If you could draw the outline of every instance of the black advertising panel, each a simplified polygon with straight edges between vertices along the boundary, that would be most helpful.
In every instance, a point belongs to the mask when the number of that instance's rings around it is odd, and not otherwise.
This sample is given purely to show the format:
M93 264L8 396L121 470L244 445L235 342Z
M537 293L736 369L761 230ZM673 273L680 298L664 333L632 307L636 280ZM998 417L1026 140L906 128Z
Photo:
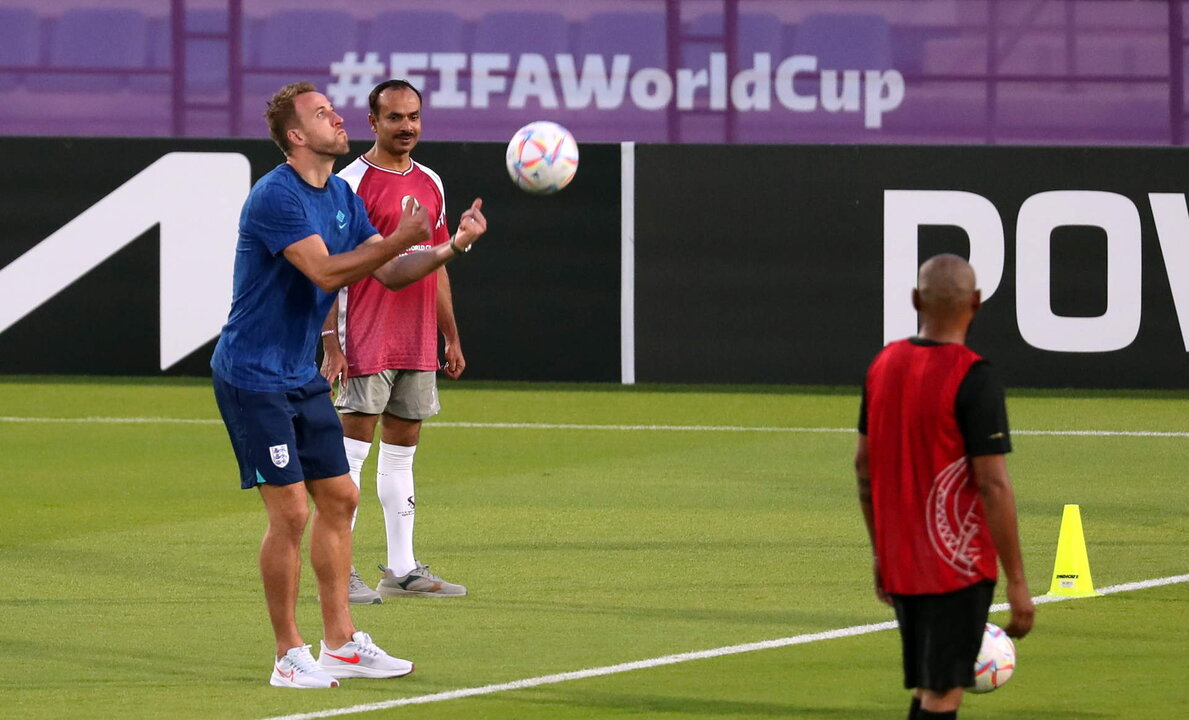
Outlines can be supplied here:
M185 245L225 259L234 253L234 238L213 238L201 232L166 244L161 228L193 227L194 219L218 213L232 229L237 210L229 205L234 197L243 198L244 187L283 159L268 142L83 138L17 139L0 137L0 153L6 160L6 171L0 175L0 207L10 229L0 241L0 291L7 314L0 323L0 372L149 375L162 373L162 341L193 332L192 323L178 318L188 308L219 304L225 320L231 289L222 275L207 277L201 268L170 266L167 280L162 258ZM226 159L239 181L225 195L192 196L191 189L206 181L201 161L188 168L168 161L177 158L204 159ZM164 368L173 373L208 374L214 333L192 341L184 357L171 357ZM163 301L170 306L171 321L163 320ZM217 292L210 289L215 282L226 284Z
M513 186L504 165L505 145L493 143L431 143L417 147L415 158L438 172L445 184L450 228L474 198L481 197L489 229L470 254L448 265L462 347L467 360L467 379L615 382L619 380L620 164L618 145L582 144L578 174L564 190L553 195L533 196Z
M911 334L916 325L909 298L918 262L940 251L971 257L986 297L968 343L995 363L1010 385L1045 387L1189 387L1189 222L1185 202L1187 153L1180 149L1104 148L1100 149L794 146L756 148L647 146L637 148L636 269L637 381L859 384L868 361L885 341Z
M284 159L276 147L267 140L139 140L83 138L0 139L0 152L8 168L0 177L0 208L8 229L0 241L0 373L44 374L207 375L214 340L229 308L236 221L249 185ZM470 379L618 380L619 376L619 147L612 145L582 147L583 163L574 182L560 195L536 198L513 187L504 168L504 145L492 143L423 143L415 158L440 173L446 189L449 226L476 196L483 198L490 231L471 254L449 265L457 316ZM358 140L340 166L371 145Z
M885 341L913 333L916 319L908 303L917 264L926 256L949 250L972 258L986 300L969 339L971 346L994 362L1012 387L1186 388L1186 338L1189 334L1189 214L1185 202L1184 150L1173 148L1107 148L639 145L634 148L634 220L633 343L621 344L621 146L584 143L577 179L557 195L538 197L517 190L505 175L502 143L423 143L415 156L443 177L451 226L474 197L482 197L491 229L472 254L449 265L469 379L617 382L625 354L638 382L858 384L869 359ZM0 373L205 375L214 338L227 314L237 215L249 185L283 159L266 140L0 139L9 170L0 176L0 203L8 230L0 240ZM357 140L344 164L369 143Z

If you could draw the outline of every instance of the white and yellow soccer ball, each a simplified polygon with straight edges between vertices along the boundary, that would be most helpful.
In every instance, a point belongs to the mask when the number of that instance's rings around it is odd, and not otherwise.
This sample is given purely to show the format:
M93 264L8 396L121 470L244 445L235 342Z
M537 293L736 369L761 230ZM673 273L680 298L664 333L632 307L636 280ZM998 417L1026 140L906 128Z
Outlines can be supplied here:
M520 128L509 142L506 153L506 167L511 178L518 187L533 194L552 194L564 188L572 181L578 168L579 154L577 144L572 134L559 124L547 121L537 121Z
M975 693L985 693L990 692L1004 685L1013 675L1017 661L1014 643L1004 630L992 623L986 623L981 646L975 665L975 685L968 690Z

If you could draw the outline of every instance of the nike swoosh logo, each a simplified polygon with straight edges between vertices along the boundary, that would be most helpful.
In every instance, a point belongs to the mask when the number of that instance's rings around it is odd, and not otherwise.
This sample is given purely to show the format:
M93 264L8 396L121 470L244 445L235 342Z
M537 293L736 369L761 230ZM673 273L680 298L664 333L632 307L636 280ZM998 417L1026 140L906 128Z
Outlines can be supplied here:
M343 224L339 224L338 227L340 230L345 229L347 225L346 223L341 223Z
M292 679L293 675L295 674L295 670L291 670L289 673L285 673L278 665L275 669L278 674L287 679Z
M349 657L340 656L332 654L328 652L327 655L332 658L348 663L352 664L356 664L360 662L360 655L356 653Z

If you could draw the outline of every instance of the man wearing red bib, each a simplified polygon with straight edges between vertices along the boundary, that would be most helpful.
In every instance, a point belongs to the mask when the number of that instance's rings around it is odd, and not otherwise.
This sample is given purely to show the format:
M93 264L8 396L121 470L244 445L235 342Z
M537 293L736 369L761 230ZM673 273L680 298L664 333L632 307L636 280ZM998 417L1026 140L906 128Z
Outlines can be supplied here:
M973 685L974 667L1001 561L1012 615L1006 630L1011 637L1023 637L1031 628L1034 615L1020 552L1014 495L1004 457L1011 449L1003 390L991 365L965 346L966 335L981 301L972 267L957 255L939 255L922 264L912 300L921 320L919 336L888 344L872 362L865 381L855 462L862 510L874 550L874 578L877 597L895 608L902 640L905 687L915 690L909 720L956 719L964 688Z
M342 290L323 327L324 362L321 373L330 381L340 377L340 389L335 404L341 414L345 446L352 479L360 486L362 467L370 451L377 423L381 433L376 486L384 513L387 543L387 566L375 591L351 568L350 599L353 604L381 603L383 597L422 595L445 597L466 595L466 587L444 581L415 559L413 544L415 505L412 467L422 421L440 411L435 378L438 368L438 331L445 337L445 375L456 380L465 367L454 316L448 275L444 268L395 293L367 278ZM449 244L457 255L466 251L453 242L447 227L443 185L437 174L410 158L421 132L421 94L403 80L389 80L375 87L369 97L369 122L377 140L371 149L338 173L363 200L370 221L378 228L396 227L407 198L412 197L431 219L431 237L425 245L409 248L410 253ZM479 199L461 216L460 227L485 232L486 224Z

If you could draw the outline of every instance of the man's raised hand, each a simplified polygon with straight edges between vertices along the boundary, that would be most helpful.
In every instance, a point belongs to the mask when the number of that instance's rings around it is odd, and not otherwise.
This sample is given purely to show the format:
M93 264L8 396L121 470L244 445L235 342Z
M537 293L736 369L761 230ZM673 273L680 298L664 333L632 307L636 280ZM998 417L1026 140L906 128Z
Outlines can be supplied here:
M404 249L420 244L427 243L430 237L430 223L427 211L420 205L413 196L409 195L405 199L400 220L397 226L395 233Z
M462 213L454 240L457 247L465 252L487 229L487 221L481 210L482 202L481 198L476 198L468 209Z

